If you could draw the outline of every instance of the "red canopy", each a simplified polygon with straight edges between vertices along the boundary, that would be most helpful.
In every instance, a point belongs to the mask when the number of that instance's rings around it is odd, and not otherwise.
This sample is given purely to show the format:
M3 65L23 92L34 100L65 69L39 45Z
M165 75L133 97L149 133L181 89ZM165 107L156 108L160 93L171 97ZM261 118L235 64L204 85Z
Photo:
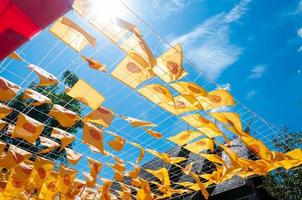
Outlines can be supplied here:
M0 0L0 60L3 59L44 28L71 9L72 4L73 0Z

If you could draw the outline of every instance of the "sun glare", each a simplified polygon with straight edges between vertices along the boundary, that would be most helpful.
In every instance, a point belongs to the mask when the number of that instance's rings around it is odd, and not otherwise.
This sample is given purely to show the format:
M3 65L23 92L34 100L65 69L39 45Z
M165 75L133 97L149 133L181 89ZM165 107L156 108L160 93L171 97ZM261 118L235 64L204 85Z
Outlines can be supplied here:
M123 17L125 14L125 9L120 0L91 0L93 9L92 7L91 15L93 15L99 17Z

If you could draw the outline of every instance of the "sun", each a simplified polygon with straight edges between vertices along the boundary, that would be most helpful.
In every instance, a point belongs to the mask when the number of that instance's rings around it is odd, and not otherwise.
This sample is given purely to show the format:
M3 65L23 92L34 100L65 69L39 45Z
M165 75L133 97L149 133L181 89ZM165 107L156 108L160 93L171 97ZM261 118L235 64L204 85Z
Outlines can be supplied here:
M125 16L126 10L122 3L121 4L120 0L90 0L92 4L92 9L90 15L100 17L115 17L120 18L124 16Z

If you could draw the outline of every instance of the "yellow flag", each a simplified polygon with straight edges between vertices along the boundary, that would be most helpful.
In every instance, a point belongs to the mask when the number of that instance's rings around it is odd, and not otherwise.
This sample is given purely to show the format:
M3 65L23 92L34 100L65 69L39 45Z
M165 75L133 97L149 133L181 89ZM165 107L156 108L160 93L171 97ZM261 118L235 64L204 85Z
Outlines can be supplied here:
M49 116L53 117L58 121L61 126L67 128L65 127L70 127L74 125L75 124L78 119L79 121L79 116L74 112L63 107L63 106L56 104L52 107L52 108L49 113Z
M17 85L1 77L0 78L0 100L3 101L7 101L12 99L16 96L18 92L21 88Z
M199 102L194 96L188 95L180 95L175 97L174 96L175 106L175 113L178 115L186 112L190 112L199 110L203 110L203 108Z
M101 178L101 179L103 183L103 187L101 195L100 200L108 200L112 199L110 197L110 189L113 182L112 181L107 179Z
M81 79L79 79L73 87L68 91L67 90L67 95L71 96L71 97L80 101L91 108L95 110L96 109L104 102L105 98L104 96L103 96L91 86L83 80Z
M18 164L28 159L32 154L13 145L11 145L6 153L6 154L4 159L0 159L0 168L2 167L7 169L8 170L9 170Z
M77 172L77 170L70 168L61 164L59 167L59 173L57 178L56 189L57 187L57 192L59 192L63 194L67 194L72 183L76 176Z
M9 58L21 61L25 60L23 59L16 51L11 53L8 55Z
M118 65L111 74L113 77L127 85L133 89L135 88L140 84L153 77L154 75L148 68L150 67L149 66L147 62L141 57L135 53L130 53L125 56L125 57Z
M153 127L157 126L157 125L151 122L146 121L130 117L122 116L121 114L121 118L130 123L131 126L136 127L142 127L149 126Z
M109 127L112 122L114 115L114 113L110 110L106 108L102 107L100 107L90 113L86 116L84 117L83 121L93 123L100 125L104 127Z
M140 151L139 156L136 161L136 163L142 162L141 161L144 157L144 151L143 147L139 144L131 142L127 142L130 144L138 148L139 148L139 153Z
M140 191L139 189L137 192L136 199L139 200L152 200L154 199L152 193L151 194L151 189L149 184L148 181L144 180L145 179L140 179L141 183Z
M85 200L92 200L96 199L97 193L97 191L95 189L87 187L86 186L81 194L80 199Z
M131 200L131 190L129 186L125 184L121 183L120 182L121 189L120 196L122 200Z
M13 199L19 196L27 183L33 167L32 165L28 165L24 163L21 163L16 166L16 168L15 166L11 172L7 182L7 184L3 194L4 196L11 197L11 199Z
M74 0L74 1L72 5L73 10L82 17L84 17L91 11L92 7L92 3L90 1L84 0Z
M124 178L123 176L123 172L119 171L120 170L113 169L114 173L114 179L119 182L123 182Z
M195 142L191 143L188 144L184 146L184 148L192 152L197 154L202 151L206 150L210 150L213 151L214 149L214 143L212 139L210 138L203 138Z
M202 99L200 99L200 102L205 110L208 110L220 107L229 106L234 106L235 104L235 102L232 96L227 90L222 89L218 89L208 93L206 97Z
M1 142L0 140L0 155L2 154L5 149L7 145L5 142ZM1 157L0 159L2 159L2 156L0 156Z
M214 163L220 164L224 166L226 165L226 164L222 158L216 154L199 154L199 155L208 160Z
M7 116L12 113L13 109L8 106L4 104L0 103L0 119L2 119L6 117Z
M115 156L114 158L116 162L112 167L112 168L121 172L124 172L126 169L124 162L125 161L120 160L119 158Z
M0 119L0 131L3 130L4 126L5 128L8 124L8 123ZM9 132L9 129L10 128L8 128L8 131L6 133L9 137L11 134L11 132ZM8 126L8 127L10 127L12 126Z
M158 139L162 138L162 134L158 132L154 131L150 129L144 129L148 134Z
M207 96L207 91L203 88L197 84L193 82L184 82L178 81L180 82L171 83L170 86L172 87L181 94L184 95L190 95L195 97L199 101L203 99Z
M102 163L91 158L87 158L88 162L88 165L90 169L90 174L94 181L95 179L95 182L98 175L102 168Z
M100 153L104 153L103 140L103 130L91 124L86 122L87 123L84 123L83 131L82 142L90 146L95 146L93 147L97 148Z
M96 186L96 179L93 178L90 174L83 172L82 171L83 176L86 178L86 181L85 185L90 188L92 188Z
M60 146L60 144L52 140L45 137L40 136L39 139L40 137L40 145L47 148L43 148L43 150L40 150L39 153L43 154L48 153L52 151L56 148Z
M30 65L29 63L28 68L31 70L36 73L37 76L39 77L40 81L38 85L39 86L48 86L53 85L58 83L59 81L56 77L43 69L35 65L31 64Z
M243 133L240 137L241 139L248 148L259 157L267 161L272 161L272 153L264 143L256 139L250 135L246 134L248 133Z
M33 189L40 189L45 181L46 181L49 175L50 175L54 168L55 164L53 161L46 159L42 157L37 156L35 160L34 167L29 179L28 186L26 187L29 187Z
M192 126L196 128L201 132L210 138L216 137L219 136L223 136L223 134L215 124L209 120L205 118L199 114L191 114L193 115L188 115L181 117L182 119L183 120Z
M119 46L122 50L129 54L130 53L135 53L140 56L146 61L147 61L151 68L156 65L156 60L150 49L146 43L143 38L140 34L133 34L133 35L122 41L122 42Z
M87 62L90 68L104 72L106 72L106 66L97 61L92 58L89 58L83 55L80 56L84 59L83 60Z
M118 135L114 133L111 132L109 133L115 137L115 139L108 142L108 145L113 149L117 151L121 151L123 148L125 143L125 139Z
M219 146L221 147L228 156L230 159L230 161L234 168L238 168L236 167L240 166L239 161L238 163L239 158L236 152L235 152L230 148L225 145L221 144Z
M154 176L160 180L162 184L166 187L169 187L171 184L168 171L166 168L161 168L157 170L145 169L146 171Z
M71 187L69 189L68 193L66 195L67 198L71 200L75 199L77 195L78 195L82 192L85 187L85 183L83 181L76 179L75 179L71 185Z
M135 187L141 187L141 178L137 177L139 178L135 178L131 179L131 185Z
M184 70L182 63L183 58L181 45L178 43L173 47L157 58L157 63L152 69L155 74L164 81L166 82L170 82L178 80L185 76L187 74Z
M12 135L13 138L20 138L25 140L28 142L33 144L36 141L43 130L44 129L44 125L36 120L32 118L21 113L18 115L18 119Z
M51 133L51 137L53 137L59 139L61 142L61 150L63 149L73 142L75 138L75 136L63 130L57 128L53 128L52 132Z
M167 139L177 144L182 146L182 145L186 144L192 140L204 134L202 134L202 133L198 131L188 130L187 131L183 131L177 134L176 135L169 138Z
M229 130L240 136L242 133L242 126L241 122L240 117L239 115L233 112L210 112L209 114L217 120L224 124Z
M78 25L74 22L66 17L63 17L58 20L57 20L49 31L53 34L58 38L78 52L79 52L89 44L90 44L95 47L96 43L96 39Z
M133 165L134 167L134 169L128 172L126 175L133 179L135 179L140 175L141 171L141 167L138 165Z
M24 100L31 99L35 101L36 102L34 102L29 105L38 106L39 106L46 103L51 103L51 100L47 97L42 94L39 93L31 89L25 89L24 95L23 95L22 99Z
M195 180L198 185L201 192L205 199L208 199L209 198L209 194L205 188L205 187L201 181L200 180L198 176L199 175L197 175L193 173L191 173L192 178Z
M52 171L42 186L41 191L40 189L39 196L38 194L39 199L48 200L54 200L57 193L57 186L56 184L58 180L58 172Z
M160 153L154 150L148 149L146 149L146 151L155 156L156 156L166 162L172 164L176 164L183 161L187 160L186 158L182 157L173 157L166 153Z
M173 114L175 114L175 105L174 98L167 87L165 87L160 84L149 84L151 85L147 85L139 89L138 90L139 93L155 104L172 113Z
M77 164L82 157L83 155L69 148L65 148L67 161L72 164L75 165Z

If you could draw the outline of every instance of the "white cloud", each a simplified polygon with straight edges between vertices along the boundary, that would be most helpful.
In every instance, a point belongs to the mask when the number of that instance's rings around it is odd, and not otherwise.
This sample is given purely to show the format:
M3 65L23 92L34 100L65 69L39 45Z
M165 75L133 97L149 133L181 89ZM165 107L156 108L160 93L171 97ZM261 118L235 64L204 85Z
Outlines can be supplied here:
M302 28L301 28L297 30L297 34L301 39L302 37Z
M196 28L190 32L180 36L174 39L172 43L180 42L184 48L185 56L196 65L197 65L207 78L211 79L215 79L219 77L221 73L231 65L236 62L242 53L243 49L231 43L229 34L230 30L230 25L231 23L239 20L241 16L247 12L250 0L241 0L230 12L226 13L221 13L211 17L200 24Z
M302 73L301 69L298 69L297 71L297 75L300 75Z
M167 17L172 14L176 13L182 10L192 3L195 0L150 0L145 2L150 5L149 7L155 10L157 14L154 16L159 17Z
M250 90L249 90L246 95L246 99L250 99L254 97L257 93L254 89Z
M220 85L219 84L218 89L222 89L226 90L231 91L231 84L229 83L225 83L227 84Z
M251 74L246 78L250 79L256 79L261 78L264 74L267 68L267 66L265 65L259 65L255 66L251 71Z

